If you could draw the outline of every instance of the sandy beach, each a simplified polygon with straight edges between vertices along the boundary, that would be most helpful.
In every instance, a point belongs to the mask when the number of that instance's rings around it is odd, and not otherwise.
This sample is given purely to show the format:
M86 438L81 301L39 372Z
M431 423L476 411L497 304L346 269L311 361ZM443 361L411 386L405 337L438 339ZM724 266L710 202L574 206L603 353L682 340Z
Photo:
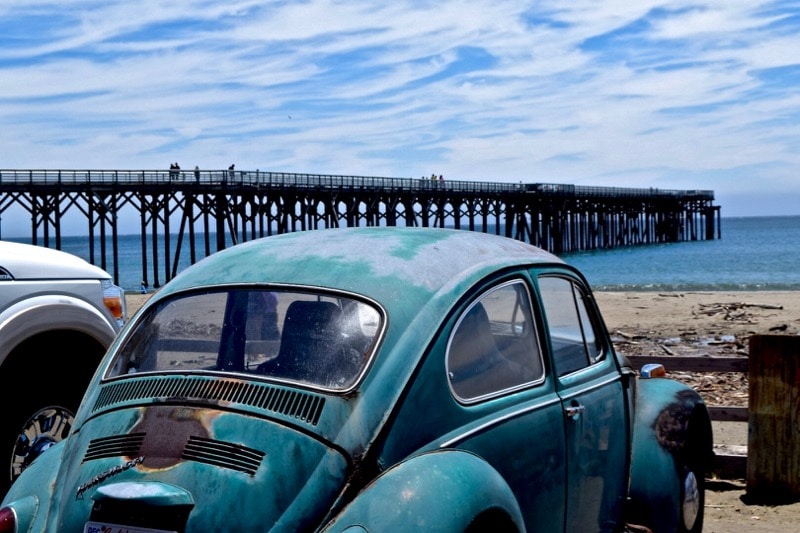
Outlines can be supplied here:
M749 337L758 334L797 335L800 330L800 291L744 291L740 292L599 292L595 296L617 351L630 356L644 355L662 357L669 373L669 356L682 356L747 357L749 352ZM673 378L683 381L697 389L709 405L747 406L747 375L734 373L703 375L672 374Z
M635 292L598 292L595 296L611 335L618 333L642 334L657 339L725 336L733 335L740 339L753 334L783 333L796 335L800 327L800 291L745 291L741 292L671 292L667 293Z

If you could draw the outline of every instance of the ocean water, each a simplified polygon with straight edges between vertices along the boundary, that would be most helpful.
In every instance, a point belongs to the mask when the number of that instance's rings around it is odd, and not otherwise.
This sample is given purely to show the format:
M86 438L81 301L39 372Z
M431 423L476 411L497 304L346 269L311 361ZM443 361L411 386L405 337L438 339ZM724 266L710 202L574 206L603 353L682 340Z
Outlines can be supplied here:
M595 290L710 291L733 290L755 291L762 290L800 290L800 216L758 217L723 218L721 224L722 238L709 241L699 241L630 247L607 250L566 254L561 258L580 269Z
M722 239L640 246L563 254L562 259L580 269L595 290L694 291L739 290L751 291L766 290L800 290L800 216L783 217L761 217L723 218L721 223ZM119 284L128 291L137 291L143 278L142 245L139 235L119 236ZM62 237L62 249L89 260L88 238L84 237ZM148 263L146 276L152 289L154 285L152 258L152 243L147 241ZM188 242L184 242L178 264L178 272L190 265ZM159 278L161 285L167 279L163 257L159 257ZM106 252L106 270L113 274L112 249L108 246ZM203 236L197 236L198 259L204 255ZM101 265L99 241L95 245L95 264ZM177 247L177 236L173 235L171 241L173 260ZM23 239L10 239L20 242L30 242ZM215 240L211 237L212 251Z

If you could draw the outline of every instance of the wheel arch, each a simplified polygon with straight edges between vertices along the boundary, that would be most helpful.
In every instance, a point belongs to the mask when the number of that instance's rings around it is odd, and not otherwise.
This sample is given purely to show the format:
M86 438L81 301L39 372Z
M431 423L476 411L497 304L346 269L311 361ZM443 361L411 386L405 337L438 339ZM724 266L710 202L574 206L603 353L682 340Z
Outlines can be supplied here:
M524 531L524 523L519 505L512 491L501 475L479 456L466 451L449 449L424 453L405 460L386 471L364 489L335 517L323 527L325 531L342 531L355 527L368 531L439 530L483 531L488 526L493 531ZM498 529L501 524L506 528Z
M117 333L117 329L109 319L99 310L90 304L80 299L72 297L51 295L52 296L42 296L19 302L0 313L0 330L4 339L0 346L0 369L10 354L28 339L44 337L66 331L76 332L79 336L73 337L90 339L102 346L103 350L107 349L113 341Z
M646 525L656 531L677 531L680 518L681 492L680 467L686 464L695 465L704 474L709 473L713 460L713 442L710 416L703 400L695 391L678 382L659 378L639 380L637 388L636 409L634 420L629 498L629 507L625 518L630 522Z

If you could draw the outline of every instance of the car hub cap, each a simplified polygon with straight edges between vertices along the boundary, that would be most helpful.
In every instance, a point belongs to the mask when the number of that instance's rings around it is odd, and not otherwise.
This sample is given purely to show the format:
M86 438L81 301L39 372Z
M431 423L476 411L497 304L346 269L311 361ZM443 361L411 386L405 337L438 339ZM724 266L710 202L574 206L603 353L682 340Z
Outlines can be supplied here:
M684 526L688 531L692 529L698 516L700 501L699 488L695 474L690 470L688 470L683 481L683 494L682 511Z
M64 439L68 435L73 423L73 414L65 408L55 406L45 408L40 410L27 420L18 436L12 453L10 475L13 482L37 457L47 449Z

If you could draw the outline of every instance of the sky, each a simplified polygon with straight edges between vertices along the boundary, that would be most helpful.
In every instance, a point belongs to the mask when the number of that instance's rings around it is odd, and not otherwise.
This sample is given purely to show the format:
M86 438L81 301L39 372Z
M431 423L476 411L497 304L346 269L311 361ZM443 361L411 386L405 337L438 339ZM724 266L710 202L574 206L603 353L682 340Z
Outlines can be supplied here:
M565 183L596 186L713 190L723 216L800 215L800 1L744 0L603 0L271 1L231 0L138 1L4 0L0 5L0 169L164 169L176 161L184 168L223 169L234 163L239 170L401 177L443 175L446 180Z

